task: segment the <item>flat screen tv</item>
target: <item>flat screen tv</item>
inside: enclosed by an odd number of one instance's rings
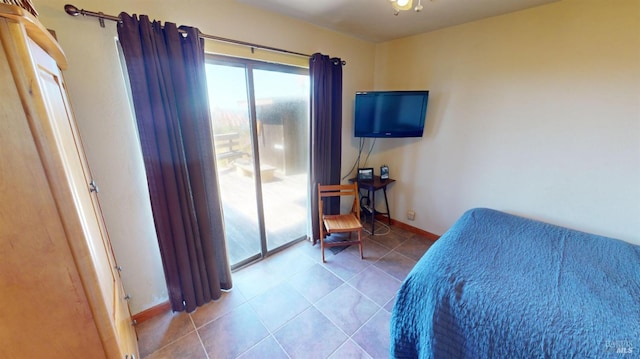
[[[366,92],[356,92],[355,98],[354,136],[359,137],[395,138],[400,137],[422,137],[426,115],[429,91],[370,91]]]

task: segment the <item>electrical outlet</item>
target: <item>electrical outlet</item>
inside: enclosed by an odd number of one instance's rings
[[[407,213],[407,219],[412,221],[415,220],[415,211],[411,210],[408,210]]]

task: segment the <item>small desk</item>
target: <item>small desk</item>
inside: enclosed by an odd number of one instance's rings
[[[363,211],[371,215],[371,233],[374,234],[375,219],[375,215],[378,214],[387,215],[388,223],[391,224],[391,220],[389,207],[387,198],[386,189],[387,185],[388,185],[396,180],[392,179],[381,180],[379,176],[374,176],[374,179],[371,181],[358,181],[357,178],[353,178],[349,179],[349,183],[358,182],[358,188],[367,190],[367,198],[370,198],[370,203],[368,207],[363,206]],[[382,188],[384,196],[386,209],[386,212],[380,212],[375,209],[375,193]]]

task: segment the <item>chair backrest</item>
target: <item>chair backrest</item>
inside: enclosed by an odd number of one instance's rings
[[[351,211],[356,217],[356,218],[360,219],[360,208],[358,199],[359,195],[358,187],[356,182],[351,184],[337,185],[318,185],[318,195],[319,213],[322,219],[323,211],[323,198],[330,197],[353,196],[353,202],[352,206]]]

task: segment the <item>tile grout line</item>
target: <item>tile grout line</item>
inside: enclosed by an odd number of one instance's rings
[[[197,328],[193,319],[191,315],[191,313],[189,313],[189,317],[194,328],[195,328],[195,332],[198,338],[198,339],[207,359],[210,359],[207,351],[199,332],[198,328]]]
[[[255,309],[251,304],[247,302],[254,313],[256,313],[256,316],[268,333],[267,337],[261,339],[260,341],[238,355],[241,355],[247,352],[256,346],[270,336],[272,337],[287,356],[287,357],[291,358],[290,354],[285,349],[280,342],[275,336],[275,333],[299,317],[313,307],[317,311],[341,332],[346,336],[347,340],[339,345],[334,351],[328,355],[331,356],[338,349],[344,345],[348,340],[352,340],[350,335],[348,334],[334,322],[323,313],[316,305],[319,300],[329,295],[333,290],[314,302],[312,302],[301,293],[300,293],[298,289],[292,286],[292,289],[302,296],[310,305],[278,327],[273,330],[268,328],[261,317],[257,313]],[[347,282],[338,277],[342,282],[341,286]],[[363,352],[370,356],[368,352],[361,348]],[[360,329],[359,327],[356,332]]]
[[[192,329],[194,330],[188,332],[172,341],[160,347],[144,356],[143,359],[172,345],[191,334],[192,332],[196,331],[196,329]]]
[[[363,352],[373,358],[373,355],[367,351],[356,341],[352,339],[352,336],[356,334],[370,322],[372,321],[374,317],[380,313],[381,311],[385,311],[386,313],[386,309],[383,308],[385,307],[380,307],[378,311],[377,311],[366,321],[358,328],[350,338],[355,344],[363,350]]]
[[[266,340],[270,337],[273,339],[287,357],[287,358],[291,358],[291,357],[278,340],[274,337],[272,333],[267,329],[268,333],[269,332],[267,336],[263,338],[256,343],[240,353],[234,358],[236,358],[240,357],[245,354],[249,352],[256,347]]]
[[[347,281],[343,280],[343,283],[322,297],[315,301],[312,305],[320,314],[330,322],[347,337],[347,340],[337,347],[329,356],[333,355],[337,351],[349,341],[353,342],[361,351],[371,358],[374,357],[364,348],[352,337],[372,320],[376,315],[382,311],[388,312],[384,307],[388,302],[394,300],[395,296],[386,301],[384,305],[380,305],[357,288]],[[321,309],[316,304],[326,297],[342,285],[342,284],[346,284],[365,298],[371,301],[378,309],[350,335],[345,332],[340,326],[329,317],[323,313]],[[392,278],[397,279],[378,267],[372,266],[381,271]],[[352,277],[351,279],[365,271],[363,270]],[[372,267],[371,265],[365,268],[366,269]],[[302,314],[300,312],[296,317]]]
[[[308,307],[303,310],[303,311],[287,321],[272,331],[258,313],[254,307],[248,299],[244,304],[248,305],[251,310],[255,315],[268,334],[268,335],[261,339],[256,343],[240,353],[236,357],[240,356],[249,351],[258,345],[262,342],[269,337],[272,337],[285,354],[290,358],[289,354],[284,348],[274,335],[274,333],[283,327],[292,320],[297,317],[308,309]],[[293,286],[292,289],[297,291]],[[309,302],[311,305],[313,303]]]
[[[373,356],[367,351],[357,342],[353,339],[353,335],[363,328],[363,326],[371,320],[380,310],[385,308],[379,307],[378,309],[374,314],[355,330],[353,334],[349,335],[335,322],[330,318],[325,315],[316,305],[316,302],[311,305],[326,319],[345,335],[347,339],[337,347],[334,351],[330,353],[328,357],[332,355],[349,341],[353,342],[357,347],[361,349],[363,353],[371,357]]]

